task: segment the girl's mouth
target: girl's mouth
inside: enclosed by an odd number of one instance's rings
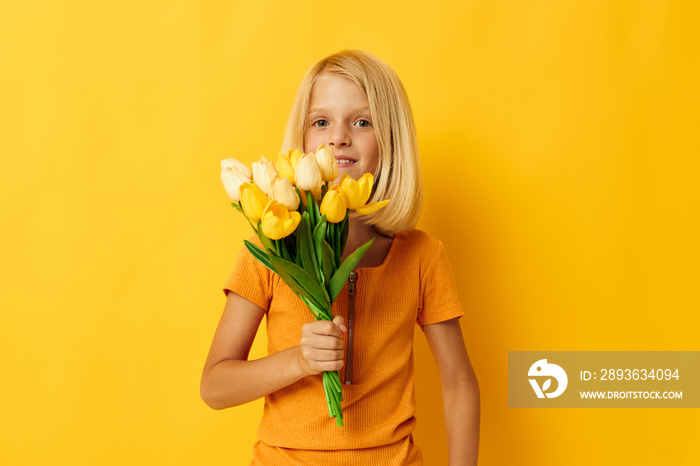
[[[356,160],[352,160],[352,159],[340,157],[336,157],[336,159],[339,167],[340,166],[349,166],[356,163]]]

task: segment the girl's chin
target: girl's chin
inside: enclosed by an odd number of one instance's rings
[[[339,171],[339,175],[337,181],[339,181],[343,174],[346,174],[352,178],[356,180],[360,178],[363,173],[359,173],[360,168],[355,166],[357,164],[338,164]]]

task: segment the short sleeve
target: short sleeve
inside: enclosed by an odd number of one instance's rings
[[[223,291],[227,295],[229,290],[237,293],[251,302],[266,310],[268,309],[272,296],[272,291],[273,273],[262,264],[254,258],[243,244],[234,264],[233,270],[225,284]],[[260,243],[257,237],[253,236],[248,240],[260,246]]]
[[[464,312],[460,303],[452,270],[442,242],[438,241],[438,245],[428,266],[421,280],[421,289],[420,306],[418,311],[417,322],[421,327],[463,316]]]

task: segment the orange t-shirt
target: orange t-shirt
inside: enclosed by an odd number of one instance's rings
[[[321,376],[309,376],[266,396],[263,417],[258,430],[258,435],[263,448],[256,444],[255,455],[288,450],[296,454],[305,449],[314,454],[324,454],[315,450],[354,450],[358,453],[373,449],[392,448],[405,456],[394,464],[405,464],[409,457],[415,458],[407,464],[421,464],[420,451],[412,443],[416,407],[414,382],[413,341],[415,325],[427,325],[463,316],[452,272],[442,243],[419,229],[397,233],[384,263],[377,267],[357,269],[355,286],[353,351],[351,368],[353,385],[343,385],[343,411],[345,427],[338,427],[328,411]],[[279,277],[261,264],[243,247],[225,287],[267,310],[268,353],[272,354],[299,344],[302,325],[314,317],[303,303]],[[334,315],[342,315],[348,324],[349,295],[347,282],[332,306]],[[257,464],[273,463],[257,457]],[[340,372],[343,383],[345,366]],[[347,334],[344,338],[347,347]]]

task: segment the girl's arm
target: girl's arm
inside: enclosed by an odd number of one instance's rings
[[[478,383],[467,353],[458,319],[453,319],[439,323],[426,325],[423,329],[437,365],[441,382],[448,448],[449,466],[477,465],[479,440],[480,418],[480,395]]]
[[[339,370],[343,364],[343,343],[339,336],[345,328],[341,317],[336,317],[333,322],[310,322],[304,325],[299,345],[260,359],[248,361],[248,355],[265,310],[234,292],[229,292],[223,314],[216,331],[204,368],[201,381],[201,398],[212,408],[221,409],[239,405],[257,399],[295,382],[308,375],[317,374],[325,370]]]

